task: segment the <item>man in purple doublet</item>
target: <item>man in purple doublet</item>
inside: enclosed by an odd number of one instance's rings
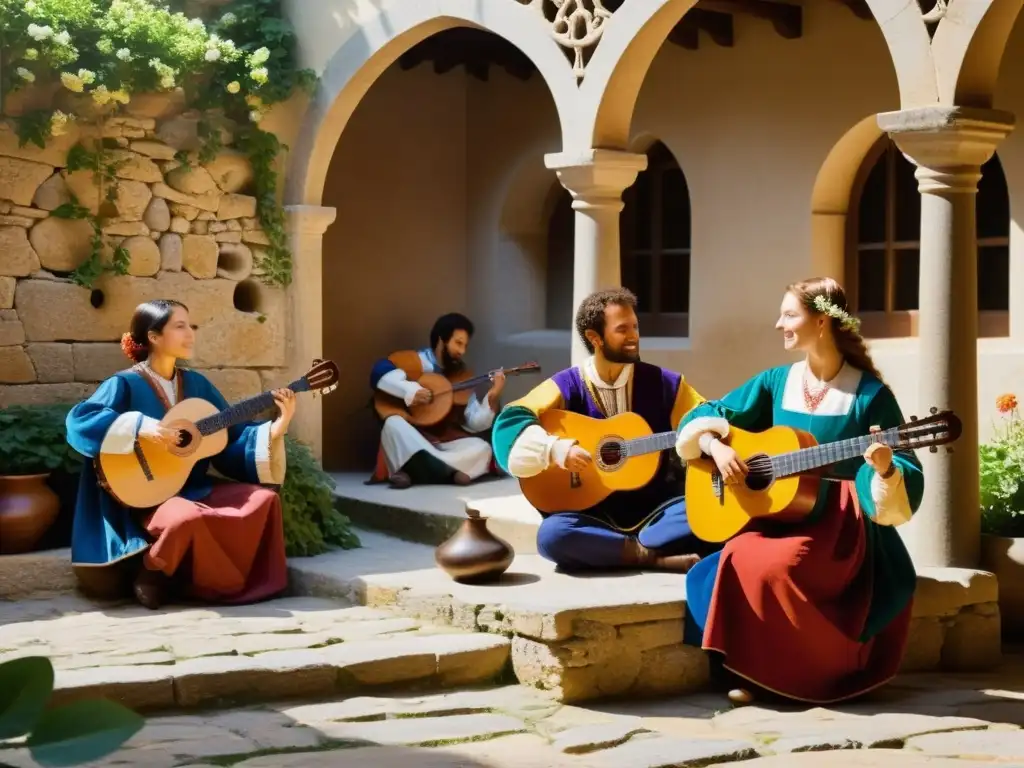
[[[642,417],[654,433],[674,431],[683,415],[705,400],[679,374],[639,360],[639,331],[635,296],[625,288],[597,292],[583,300],[576,314],[576,330],[591,355],[583,364],[563,370],[534,388],[529,394],[504,408],[495,421],[492,436],[495,457],[501,467],[517,478],[533,477],[552,466],[579,472],[593,460],[573,439],[550,435],[539,425],[540,414],[558,408],[601,420],[630,410]],[[666,450],[656,477],[642,489],[615,492],[589,510],[546,513],[538,531],[537,552],[566,570],[642,567],[686,571],[712,548],[694,537],[687,520],[680,467],[675,466]]]

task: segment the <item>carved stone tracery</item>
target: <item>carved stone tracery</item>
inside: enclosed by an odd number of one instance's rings
[[[527,5],[537,10],[551,26],[553,39],[573,54],[573,71],[578,80],[584,77],[587,58],[602,36],[605,24],[611,19],[613,11],[607,8],[604,0],[519,0],[522,4]],[[616,6],[620,3],[608,3]]]

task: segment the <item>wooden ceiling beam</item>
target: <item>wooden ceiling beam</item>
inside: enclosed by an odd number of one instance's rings
[[[729,14],[696,8],[690,10],[669,34],[669,41],[686,49],[694,50],[698,48],[699,42],[699,33],[704,32],[718,45],[724,47],[734,47],[734,32],[733,17]]]
[[[770,21],[778,34],[787,39],[799,39],[802,35],[802,7],[794,4],[764,0],[702,0],[695,10],[703,10],[726,14],[746,15]]]

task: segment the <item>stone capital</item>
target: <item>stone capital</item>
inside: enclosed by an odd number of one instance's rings
[[[598,149],[586,149],[574,151],[546,154],[545,167],[555,170],[561,184],[570,192],[574,200],[574,209],[581,202],[588,206],[605,206],[622,208],[621,193],[634,183],[638,174],[647,167],[647,155],[616,150]]]
[[[299,234],[323,235],[328,227],[335,221],[337,210],[333,207],[305,205],[292,205],[284,207],[287,220],[287,227],[289,232]]]
[[[878,114],[877,119],[879,127],[888,134],[908,160],[918,166],[917,176],[923,192],[941,188],[962,188],[967,192],[976,188],[980,167],[992,157],[1001,141],[1013,130],[1015,119],[1011,113],[995,110],[964,107],[946,107],[934,106]]]

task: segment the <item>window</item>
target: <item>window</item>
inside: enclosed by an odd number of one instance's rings
[[[851,301],[862,321],[862,331],[865,336],[878,338],[916,336],[919,301],[921,199],[913,166],[888,137],[884,137],[869,155],[855,184],[848,224],[848,252],[846,281]],[[1009,332],[1009,199],[1005,178],[998,158],[994,157],[983,166],[977,201],[979,336],[1006,336]]]
[[[688,336],[691,223],[689,192],[685,177],[669,150],[658,141],[648,152],[648,166],[623,195],[624,207],[620,217],[621,284],[636,293],[642,334],[650,336]],[[572,325],[572,294],[574,219],[571,196],[563,189],[550,217],[548,231],[547,296],[546,316],[548,328],[565,328]]]
[[[623,285],[636,293],[642,333],[655,336],[687,336],[690,291],[691,227],[689,191],[685,177],[677,162],[664,144],[656,142],[648,152],[648,167],[638,175],[636,182],[623,194],[624,206],[620,223],[621,270]]]

